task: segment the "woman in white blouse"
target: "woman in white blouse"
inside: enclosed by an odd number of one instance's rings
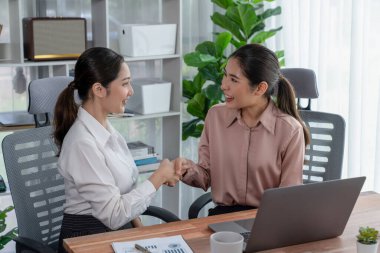
[[[60,238],[59,252],[64,252],[61,241],[65,238],[98,233],[141,225],[138,216],[146,210],[157,189],[163,184],[174,186],[178,179],[172,163],[166,159],[162,161],[158,169],[144,182],[136,186],[138,171],[124,138],[111,126],[107,119],[108,113],[122,113],[129,97],[133,95],[130,71],[122,56],[109,49],[97,47],[86,50],[79,58],[75,66],[75,78],[60,95],[55,108],[54,121],[54,137],[59,149],[58,169],[64,178],[65,186],[66,200]],[[74,95],[76,89],[82,102],[80,107],[75,104]]]

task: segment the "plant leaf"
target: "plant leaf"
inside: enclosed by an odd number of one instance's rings
[[[6,228],[6,224],[4,223],[0,223],[0,233],[4,232]]]
[[[281,14],[282,10],[280,6],[279,6],[275,8],[272,8],[265,10],[262,14],[258,15],[262,20],[264,20],[272,16],[279,15]]]
[[[285,60],[285,58],[283,58],[279,59],[279,61],[280,67],[284,67],[286,63]]]
[[[6,209],[0,210],[0,221],[3,220],[5,220],[6,216],[7,217],[6,213],[10,212],[15,209],[14,208],[13,206],[7,206],[9,207],[4,208]]]
[[[231,6],[234,6],[235,4],[233,0],[213,0],[211,1],[220,7],[224,9],[226,9]]]
[[[250,4],[241,4],[236,7],[231,7],[227,9],[226,16],[228,17],[236,23],[239,24],[240,28],[243,32],[245,36],[245,40],[247,41],[249,37],[250,32],[253,26],[258,22],[258,18],[255,11],[253,6]]]
[[[197,93],[193,98],[188,101],[187,110],[190,114],[199,118],[203,120],[205,119],[205,115],[204,111],[206,98],[205,97],[202,93]]]
[[[262,3],[256,3],[258,4],[253,4],[254,8],[256,12],[264,7],[264,4]]]
[[[209,100],[214,101],[220,101],[223,97],[223,93],[220,87],[220,85],[214,84],[209,84],[204,90],[205,95]],[[212,106],[211,104],[210,106]]]
[[[5,245],[12,240],[18,236],[18,230],[17,228],[13,228],[13,229],[9,231],[4,235],[0,236],[0,249],[4,248],[4,244]]]
[[[222,57],[224,53],[225,48],[226,49],[230,42],[232,38],[232,36],[230,32],[222,32],[224,33],[220,33],[216,38],[215,44],[216,54],[217,57]]]
[[[246,42],[244,41],[239,41],[233,38],[232,37],[231,44],[236,48],[240,48],[242,46],[246,45]]]
[[[253,26],[250,33],[249,38],[253,37],[251,36],[258,32],[264,30],[265,26],[265,24],[261,21],[258,22],[258,23]]]
[[[192,81],[190,80],[183,80],[183,96],[189,99],[190,99],[194,97],[196,93],[200,93],[202,91],[203,85],[204,84],[206,80],[204,79],[203,78],[199,72],[198,72]]]
[[[206,42],[201,43],[196,46],[195,50],[201,53],[202,54],[210,55],[213,56],[217,56],[216,50],[216,46],[214,42],[208,41],[204,41]]]
[[[280,58],[284,57],[285,53],[284,50],[279,50],[275,52],[276,56],[279,58]]]
[[[276,55],[279,61],[280,66],[283,67],[285,66],[285,54],[284,50],[279,50],[275,52]]]
[[[198,67],[202,67],[206,66],[210,63],[215,62],[217,62],[217,60],[214,56],[203,54],[202,54],[199,52],[193,52],[186,54],[184,57],[184,62],[189,66]]]
[[[195,130],[191,136],[197,138],[199,138],[201,135],[204,128],[204,124],[202,123],[196,125],[196,129]]]
[[[202,90],[203,86],[206,81],[202,76],[200,73],[197,73],[195,77],[194,78],[193,84],[195,87],[195,89],[196,93],[200,93]]]
[[[202,68],[199,68],[199,72],[205,80],[210,80],[216,83],[220,83],[221,79],[223,75],[223,72],[220,71],[216,65],[209,65]]]
[[[195,132],[197,127],[197,123],[201,121],[200,119],[195,119],[185,122],[182,123],[182,130],[183,128],[182,136],[182,140],[186,140],[189,136],[192,136],[194,132]]]
[[[260,44],[264,42],[269,38],[275,35],[277,32],[278,31],[282,29],[282,27],[278,27],[280,28],[272,29],[273,30],[259,32],[257,35],[255,35],[251,41],[251,43],[260,43]]]
[[[239,25],[226,16],[223,15],[217,12],[215,12],[211,17],[211,18],[214,23],[222,28],[223,28],[230,32],[237,38],[240,40],[244,40],[244,38],[241,33],[240,30]]]
[[[195,86],[193,85],[193,81],[189,80],[183,80],[182,84],[183,88],[183,97],[190,99],[194,96],[196,92],[195,90]]]

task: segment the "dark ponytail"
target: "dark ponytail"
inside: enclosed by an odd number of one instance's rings
[[[275,87],[278,86],[277,103],[278,108],[284,112],[292,116],[301,123],[303,128],[305,144],[306,145],[310,144],[310,136],[309,131],[300,117],[297,108],[295,94],[292,86],[288,80],[281,75],[280,71],[280,67],[276,54],[269,49],[259,44],[248,44],[237,49],[229,58],[233,58],[237,59],[244,74],[249,81],[249,85],[253,90],[260,82],[264,81],[269,85],[265,95],[269,100],[273,94],[274,95]]]
[[[55,128],[54,133],[54,138],[55,142],[58,147],[59,151],[58,155],[59,155],[63,140],[69,129],[70,129],[77,117],[78,110],[78,106],[75,101],[74,96],[75,84],[73,80],[62,92],[59,96],[56,103],[54,114],[54,119],[53,123]]]
[[[297,107],[295,94],[293,86],[290,83],[284,76],[280,75],[279,81],[278,83],[277,98],[276,103],[277,101],[277,107],[282,111],[292,116],[299,121],[303,128],[305,144],[306,145],[310,144],[310,134],[308,129],[305,125],[299,114]]]
[[[77,90],[79,98],[83,104],[89,99],[92,86],[96,83],[100,83],[103,87],[107,88],[110,82],[114,81],[117,77],[121,67],[124,62],[124,57],[110,49],[102,47],[93,47],[83,52],[78,59],[75,65],[75,72],[74,81],[70,83],[66,89],[61,93],[56,103],[53,123],[55,128],[53,133],[54,139],[60,153],[64,138],[76,119],[77,118],[78,108],[74,96],[75,90]]]

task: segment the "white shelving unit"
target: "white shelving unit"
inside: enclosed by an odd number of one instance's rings
[[[58,0],[0,0],[0,5],[7,2],[9,17],[9,43],[0,43],[0,68],[14,68],[21,67],[28,70],[30,80],[52,76],[69,75],[74,67],[76,61],[49,61],[33,62],[23,58],[22,18],[27,17],[62,17],[84,17],[87,21],[87,31],[88,47],[100,46],[107,47],[119,52],[117,29],[119,24],[156,23],[177,23],[176,46],[175,54],[134,58],[128,57],[124,58],[131,68],[132,78],[148,77],[159,78],[172,83],[170,112],[147,115],[140,115],[129,118],[112,118],[110,122],[130,141],[141,139],[154,146],[160,155],[160,159],[165,158],[174,159],[181,155],[181,124],[180,103],[182,91],[181,60],[182,53],[181,44],[181,0],[68,0],[64,1]],[[179,184],[175,188],[163,187],[162,192],[161,205],[179,215]],[[12,77],[7,77],[9,81]]]

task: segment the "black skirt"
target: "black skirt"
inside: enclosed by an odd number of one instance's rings
[[[81,236],[102,233],[107,232],[114,231],[106,226],[96,218],[90,215],[78,215],[68,214],[64,213],[61,228],[58,249],[58,253],[67,253],[63,247],[63,239]],[[130,222],[118,229],[119,230],[133,228]]]
[[[229,206],[224,206],[218,205],[213,208],[210,208],[208,211],[208,216],[210,216],[222,214],[234,212],[247,210],[256,209],[256,207],[250,206],[243,206],[239,205]]]

